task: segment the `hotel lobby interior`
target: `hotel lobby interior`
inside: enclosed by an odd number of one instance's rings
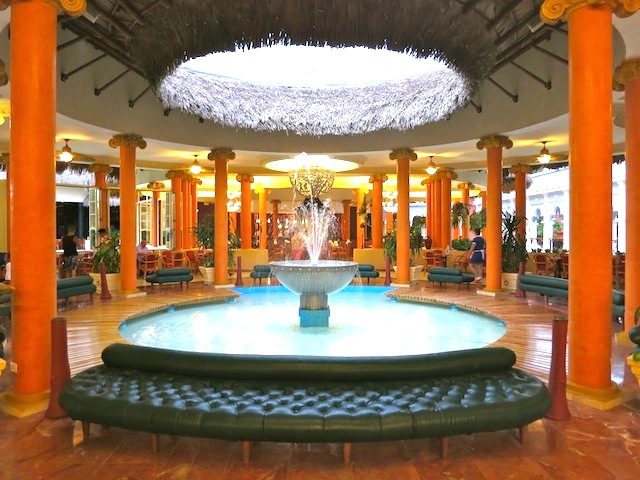
[[[640,3],[632,1],[526,0],[408,0],[389,7],[378,1],[346,2],[319,0],[309,4],[284,0],[221,2],[134,0],[27,0],[5,4],[0,13],[0,56],[8,79],[0,89],[0,149],[7,174],[4,242],[12,257],[12,315],[0,318],[7,336],[0,382],[0,480],[65,479],[504,479],[636,479],[640,474],[640,385],[627,360],[635,345],[627,339],[640,301],[640,167],[635,161],[640,152]],[[548,384],[552,362],[553,330],[559,319],[568,319],[567,378],[568,415],[531,422],[522,444],[515,429],[452,436],[444,459],[436,438],[355,442],[347,465],[339,443],[256,442],[246,463],[242,442],[161,434],[155,453],[148,432],[95,425],[85,440],[80,422],[48,414],[52,356],[51,318],[66,319],[67,351],[71,376],[101,363],[101,351],[111,343],[125,342],[118,327],[128,318],[185,304],[221,301],[236,278],[227,272],[226,249],[215,249],[216,278],[206,285],[197,272],[192,283],[150,286],[137,275],[135,245],[140,238],[135,203],[148,184],[169,193],[176,171],[193,179],[201,202],[214,204],[217,236],[227,243],[227,192],[251,184],[243,201],[261,219],[267,201],[291,212],[296,207],[291,167],[276,169],[269,162],[293,158],[302,151],[352,162],[349,169],[338,169],[326,195],[338,208],[360,207],[365,190],[378,214],[368,247],[382,249],[381,192],[397,192],[398,269],[393,283],[411,302],[442,303],[496,317],[506,325],[506,333],[490,345],[509,348],[516,354],[516,367]],[[54,161],[66,146],[73,150],[73,164],[119,168],[122,288],[109,297],[81,295],[68,302],[56,301],[55,249],[41,248],[56,240]],[[567,299],[504,291],[500,278],[502,183],[504,174],[537,168],[542,147],[551,150],[551,166],[570,166],[570,256]],[[409,232],[409,211],[431,201],[429,162],[435,162],[453,200],[465,189],[487,208],[487,262],[484,282],[458,288],[427,281],[425,273],[416,281],[409,280],[410,250],[399,238]],[[612,261],[611,161],[626,156],[627,178],[625,317],[611,319]],[[427,218],[427,233],[440,232],[434,240],[439,248],[450,247],[451,233]],[[187,221],[178,247],[194,247]],[[183,61],[216,52],[216,56],[184,66]],[[284,51],[283,57],[254,55],[261,50]],[[258,246],[242,243],[242,248],[267,249],[261,238]],[[364,248],[360,235],[348,240]],[[245,270],[244,286],[253,284]]]

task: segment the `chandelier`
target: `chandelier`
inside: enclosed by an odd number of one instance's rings
[[[227,204],[227,212],[234,213],[239,211],[241,206],[241,202],[240,198],[242,193],[238,191],[229,191],[227,194],[228,201]]]
[[[271,161],[265,164],[265,167],[269,169],[284,172],[288,172],[290,182],[296,192],[305,197],[317,198],[321,195],[325,194],[332,188],[336,172],[339,172],[356,169],[359,165],[357,163],[349,161],[336,159],[332,158],[327,155],[314,155],[303,153],[297,155],[292,159],[287,159]]]
[[[382,207],[385,212],[392,213],[397,213],[398,209],[397,197],[398,195],[397,190],[392,192],[383,192],[383,198]]]

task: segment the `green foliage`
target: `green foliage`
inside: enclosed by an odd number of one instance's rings
[[[452,205],[451,212],[451,224],[453,228],[457,228],[461,223],[464,224],[469,216],[469,210],[466,205],[460,202],[456,202]]]
[[[117,234],[113,234],[105,239],[103,242],[98,245],[92,260],[93,264],[93,273],[100,273],[99,265],[101,262],[105,262],[106,273],[119,273],[120,271],[121,260],[120,251],[120,236]]]
[[[215,241],[214,234],[214,217],[211,215],[207,215],[195,226],[192,229],[192,233],[196,238],[197,246],[202,249],[213,249]]]
[[[469,219],[470,225],[470,230],[483,229],[486,227],[486,210],[483,209],[479,212],[470,215]]]
[[[203,267],[211,267],[215,266],[214,256],[215,246],[215,224],[213,215],[208,215],[201,220],[192,230],[192,234],[196,237],[196,241],[199,248],[205,250],[205,255],[203,261]],[[236,265],[235,254],[235,249],[240,248],[240,238],[233,232],[228,232],[228,264],[229,274],[233,273],[233,269]]]
[[[508,212],[503,212],[502,217],[502,271],[506,273],[517,273],[521,262],[526,262],[528,255],[526,248],[526,239],[517,235],[518,226],[526,219],[523,217],[517,216]]]
[[[409,245],[411,253],[411,259],[412,263],[416,255],[420,255],[423,244],[422,230],[426,224],[426,217],[417,216],[413,218],[410,228],[410,232]],[[385,255],[390,257],[392,264],[395,264],[397,260],[397,230],[394,222],[394,226],[393,230],[385,235],[383,247],[384,249]]]
[[[452,248],[455,250],[464,251],[468,251],[471,247],[471,240],[469,239],[455,239],[453,240],[452,241]]]
[[[387,233],[384,237],[383,250],[384,248],[385,258],[386,256],[390,257],[391,263],[395,265],[397,258],[397,231],[394,224],[394,227],[392,231]]]

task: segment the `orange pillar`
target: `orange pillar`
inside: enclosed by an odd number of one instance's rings
[[[388,179],[386,175],[382,174],[371,175],[368,182],[373,184],[371,205],[372,207],[372,248],[382,248],[383,244],[383,224],[382,193],[383,183]]]
[[[520,238],[526,238],[526,226],[527,222],[526,217],[526,175],[531,172],[531,167],[526,165],[518,164],[509,168],[509,173],[514,174],[515,176],[515,215],[524,219],[520,224],[517,233]]]
[[[98,228],[104,228],[109,231],[108,217],[109,205],[109,199],[106,179],[106,175],[112,173],[114,169],[110,166],[105,164],[93,164],[89,166],[89,171],[94,173],[95,181],[95,186],[98,190],[99,198],[100,199],[99,204],[100,211],[98,213]]]
[[[441,248],[451,247],[451,233],[452,229],[451,216],[451,180],[456,177],[454,172],[441,170],[439,174],[441,181],[440,187],[441,189],[441,219]]]
[[[393,212],[386,212],[385,219],[385,229],[386,233],[389,233],[393,231]]]
[[[217,148],[212,150],[208,155],[208,159],[214,161],[215,175],[215,211],[214,239],[215,243],[214,262],[214,279],[215,285],[227,285],[229,280],[228,265],[228,236],[229,226],[227,208],[228,166],[228,161],[235,159],[235,152],[228,148]]]
[[[481,197],[481,211],[484,210],[486,210],[487,202],[487,198],[486,191],[483,191],[479,193],[480,199]]]
[[[12,276],[12,283],[15,288],[12,303],[12,361],[18,368],[13,386],[1,400],[3,410],[23,404],[28,408],[45,409],[50,382],[51,344],[51,320],[56,315],[55,198],[55,163],[53,157],[55,146],[55,83],[57,11],[53,4],[38,0],[14,2],[11,9],[11,131],[10,154],[11,163],[10,190],[12,199],[10,216]],[[37,265],[37,281],[34,281],[34,265]]]
[[[433,200],[432,183],[430,178],[425,178],[421,183],[426,189],[426,220],[427,236],[433,240]]]
[[[160,246],[159,233],[158,223],[159,217],[159,206],[160,192],[154,189],[152,192],[152,230],[151,241],[152,245],[156,246]]]
[[[410,284],[411,277],[410,274],[410,225],[409,214],[410,170],[409,166],[411,161],[415,161],[417,157],[416,153],[411,149],[395,149],[389,156],[390,159],[396,161],[397,185],[398,197],[397,196],[398,207],[396,224],[397,230],[397,273],[396,284]]]
[[[133,134],[119,134],[113,136],[109,141],[109,146],[114,149],[119,147],[120,155],[120,206],[121,276],[121,286],[124,294],[137,292],[136,231],[136,146],[142,149],[146,148],[146,142],[141,136]]]
[[[356,248],[364,248],[365,232],[366,226],[362,226],[366,224],[366,215],[358,215],[357,233],[356,240]],[[365,196],[368,191],[369,190],[360,188],[353,191],[356,195],[356,212],[360,212],[365,201]]]
[[[441,182],[439,173],[431,175],[432,183],[433,203],[432,207],[433,217],[432,221],[433,227],[433,234],[432,239],[433,241],[432,248],[445,248],[442,243],[441,222]]]
[[[351,209],[350,211],[351,204],[351,200],[343,200],[342,203],[343,207],[342,224],[342,236],[343,240],[347,241],[351,241],[350,232],[350,226],[351,222],[350,217]]]
[[[267,232],[267,196],[271,191],[267,189],[262,188],[255,190],[258,194],[259,213],[260,225],[260,238],[259,249],[267,249],[267,239],[268,241]]]
[[[171,242],[171,250],[181,250],[183,247],[184,214],[182,188],[182,177],[184,176],[184,172],[176,170],[167,171],[166,178],[171,179],[171,187],[174,198],[174,225],[173,238]]]
[[[626,151],[626,221],[625,282],[625,304],[630,307],[625,309],[624,328],[627,333],[634,325],[634,316],[636,307],[640,306],[640,57],[626,60],[616,69],[614,89],[625,92],[625,129]]]
[[[194,236],[192,234],[191,216],[191,196],[190,185],[191,175],[184,173],[181,183],[183,206],[183,223],[182,248],[187,249],[191,247],[191,240]]]
[[[240,235],[241,239],[241,248],[246,249],[252,249],[252,233],[253,229],[252,212],[251,206],[252,202],[252,196],[251,185],[254,181],[253,175],[245,174],[238,174],[236,180],[240,183],[241,187]]]
[[[592,6],[584,2],[566,9],[551,9],[554,15],[563,15],[569,26],[569,117],[570,159],[569,178],[571,246],[569,260],[569,348],[568,382],[571,389],[595,396],[611,395],[611,371],[612,235],[611,181],[612,139],[612,45],[613,30],[612,21],[612,2],[602,2],[602,5]],[[553,23],[554,19],[546,17],[551,7],[546,1],[541,12],[543,19]]]
[[[501,245],[502,219],[502,151],[503,147],[510,149],[514,144],[508,137],[500,135],[490,135],[481,138],[477,145],[478,149],[487,148],[487,224],[483,236],[486,241],[486,290],[490,292],[499,292],[502,288],[502,249]]]
[[[461,203],[470,211],[469,196],[469,183],[464,182],[459,185],[461,192]],[[462,223],[460,235],[463,239],[467,239],[471,237],[470,236],[469,217]]]

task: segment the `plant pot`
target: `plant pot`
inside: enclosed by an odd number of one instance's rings
[[[627,362],[630,367],[632,372],[636,377],[640,385],[640,361],[633,360],[633,356],[629,355],[627,358]]]
[[[518,273],[508,273],[502,272],[502,289],[506,291],[512,292],[516,292],[518,281]]]
[[[419,280],[421,271],[422,271],[423,267],[422,265],[419,265],[415,266],[410,266],[410,279],[411,281],[415,281]],[[394,271],[397,275],[397,266],[393,266]]]
[[[200,265],[199,270],[202,276],[204,284],[205,284],[209,285],[214,284],[215,276],[215,271],[214,267],[207,267],[201,266]]]
[[[107,285],[110,293],[117,292],[121,291],[121,273],[107,273],[106,275]],[[94,284],[96,285],[97,289],[96,293],[102,293],[102,281],[100,273],[90,273],[90,275],[94,280]]]

